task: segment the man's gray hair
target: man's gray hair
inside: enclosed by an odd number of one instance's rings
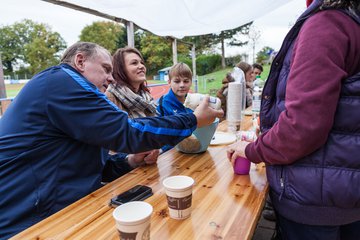
[[[67,48],[61,59],[61,63],[66,63],[72,65],[74,65],[74,58],[78,53],[82,53],[86,56],[85,57],[90,59],[97,56],[101,51],[106,52],[111,58],[111,55],[108,50],[97,44],[89,42],[78,42]]]

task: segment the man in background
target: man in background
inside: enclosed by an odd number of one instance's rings
[[[262,72],[263,72],[263,68],[262,65],[258,64],[259,63],[255,63],[251,66],[253,66],[253,74],[256,79],[257,76],[261,76]]]

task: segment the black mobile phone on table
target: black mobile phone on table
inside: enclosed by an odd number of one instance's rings
[[[152,190],[150,187],[143,185],[136,185],[136,186],[126,191],[111,199],[110,204],[110,206],[115,207],[116,207],[122,204],[133,201],[140,201],[144,200],[153,195]]]

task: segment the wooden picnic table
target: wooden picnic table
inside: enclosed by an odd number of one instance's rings
[[[184,154],[173,149],[159,156],[157,165],[143,166],[136,169],[101,188],[15,236],[11,239],[108,239],[118,239],[118,235],[112,215],[113,209],[108,204],[111,198],[138,184],[150,186],[153,190],[154,195],[145,200],[153,206],[154,210],[151,219],[151,239],[157,240],[170,239],[234,239],[238,240],[251,239],[257,224],[265,199],[268,188],[265,171],[265,166],[252,164],[249,175],[234,175],[232,167],[226,156],[226,146],[210,146],[206,152],[201,154]],[[173,175],[185,175],[190,176],[196,181],[193,190],[192,211],[191,216],[183,221],[169,218],[165,193],[162,182],[165,178]],[[242,129],[248,129],[251,125],[251,117],[246,117],[242,124]],[[228,124],[224,121],[219,124],[218,130],[226,131]]]

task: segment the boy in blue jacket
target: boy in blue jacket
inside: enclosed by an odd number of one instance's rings
[[[194,112],[190,108],[186,108],[184,105],[185,100],[187,95],[190,90],[192,83],[192,72],[190,68],[184,63],[177,63],[170,69],[169,74],[169,78],[168,83],[170,84],[170,88],[168,93],[160,98],[157,110],[160,116],[167,116],[176,114],[181,113],[189,113]]]
[[[189,108],[185,107],[184,104],[186,97],[191,87],[192,83],[192,72],[188,65],[181,62],[176,64],[170,69],[169,74],[169,78],[168,83],[170,84],[170,88],[167,94],[163,95],[159,100],[157,108],[157,111],[160,116],[167,116],[174,115],[182,113],[191,113],[194,111]],[[168,145],[161,148],[162,152],[164,152],[171,149],[174,146]]]

